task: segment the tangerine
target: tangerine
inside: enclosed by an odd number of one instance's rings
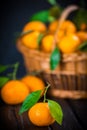
[[[80,38],[81,42],[83,42],[87,40],[87,32],[85,31],[79,31],[75,34]]]
[[[45,84],[42,79],[36,76],[30,75],[26,75],[28,76],[25,76],[20,80],[27,85],[31,93],[32,92],[39,90],[44,90],[45,88]]]
[[[51,22],[48,27],[49,31],[52,33],[54,33],[56,30],[58,25],[58,21],[56,20],[52,22]]]
[[[31,49],[37,49],[39,46],[38,41],[38,37],[40,34],[41,33],[37,31],[33,31],[35,32],[32,32],[23,36],[21,39],[22,44],[23,44],[27,47]]]
[[[79,46],[81,42],[78,36],[74,34],[68,34],[70,35],[65,35],[67,36],[63,37],[61,41],[57,44],[62,53],[72,53],[76,50],[77,46]]]
[[[87,27],[86,23],[81,23],[80,27],[80,31],[81,29],[83,31],[87,29]]]
[[[14,105],[17,104],[22,103],[28,95],[29,94],[29,90],[27,86],[22,82],[18,80],[11,80],[7,82],[1,89],[1,97],[5,103]]]
[[[40,21],[33,21],[26,23],[23,29],[23,32],[29,31],[30,30],[42,32],[45,32],[47,29],[46,25],[44,23]]]
[[[67,33],[72,33],[76,32],[77,29],[75,25],[72,21],[68,20],[64,20],[66,21],[63,21],[59,29]],[[55,32],[58,26],[58,21],[56,20],[54,21],[49,25],[49,29],[51,32]]]
[[[72,21],[68,20],[66,20],[61,24],[60,29],[61,30],[65,30],[67,34],[76,32],[77,29],[75,25]]]
[[[40,103],[37,103],[29,109],[28,114],[28,116],[30,120],[34,125],[41,126],[48,126],[54,123],[55,121],[53,117],[51,116],[49,108],[48,103],[44,102],[46,103],[42,102],[38,102]]]
[[[46,52],[51,52],[52,50],[53,42],[54,36],[51,34],[47,34],[49,35],[44,36],[41,42],[41,49]]]

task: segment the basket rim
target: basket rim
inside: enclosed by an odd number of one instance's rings
[[[28,56],[31,52],[32,56],[31,54],[32,58],[34,54],[35,55],[34,58],[37,57],[41,57],[39,58],[44,57],[45,57],[45,58],[48,62],[50,59],[51,53],[46,53],[46,52],[34,49],[31,49],[21,43],[21,40],[18,40],[16,44],[18,50],[19,50],[24,56],[26,52]],[[74,61],[74,62],[78,60],[78,61],[83,60],[87,60],[87,52],[83,52],[79,51],[78,52],[74,52],[69,54],[61,54],[62,62]]]

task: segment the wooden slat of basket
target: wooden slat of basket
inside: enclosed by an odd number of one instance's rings
[[[60,98],[64,98],[77,99],[87,98],[87,91],[75,91],[65,90],[51,89],[50,89],[49,93],[47,93],[55,97]]]

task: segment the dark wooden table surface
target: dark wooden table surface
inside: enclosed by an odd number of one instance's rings
[[[51,97],[50,98],[58,102],[61,106],[62,107],[64,116],[62,125],[61,126],[55,122],[55,123],[48,127],[39,127],[35,126],[29,122],[27,115],[27,113],[22,114],[24,115],[18,116],[17,112],[19,111],[20,105],[14,106],[7,105],[5,104],[0,100],[0,121],[1,119],[0,124],[0,130],[6,129],[7,130],[87,130],[87,99],[74,100],[70,99],[62,99]]]

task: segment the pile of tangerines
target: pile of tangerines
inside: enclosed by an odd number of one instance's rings
[[[27,111],[27,114],[29,119],[34,125],[41,126],[47,126],[52,124],[56,121],[55,117],[55,113],[53,117],[52,115],[48,104],[48,101],[46,99],[46,88],[45,83],[40,77],[33,75],[27,75],[19,79],[11,79],[6,82],[0,89],[0,97],[4,102],[5,103],[11,105],[16,105],[20,104],[20,110],[18,114],[20,116],[23,112]],[[58,114],[58,123],[60,124],[62,123],[62,119],[63,115],[61,107],[56,103],[58,107],[57,109],[55,108]],[[43,95],[45,100],[43,101],[39,101],[39,99],[43,97]],[[49,104],[51,102],[55,103],[54,102],[49,100]],[[60,114],[61,116],[61,121],[60,118]],[[51,106],[54,107],[54,105]]]
[[[31,49],[38,49],[46,53],[48,53],[52,52],[53,48],[53,42],[55,33],[58,26],[58,20],[54,20],[54,21],[50,23],[47,25],[41,21],[31,21],[25,24],[23,28],[22,32],[26,32],[30,30],[32,31],[28,33],[27,33],[21,37],[21,40],[22,44]],[[74,22],[70,20],[66,20],[68,19],[64,20],[62,24],[61,25],[56,37],[56,46],[60,49],[61,53],[67,54],[72,53],[77,51],[77,47],[83,43],[83,42],[87,40],[87,33],[86,28],[87,30],[87,25],[84,23],[81,24],[81,26],[80,30],[78,30]],[[41,35],[42,35],[41,39],[39,40],[38,40]]]

